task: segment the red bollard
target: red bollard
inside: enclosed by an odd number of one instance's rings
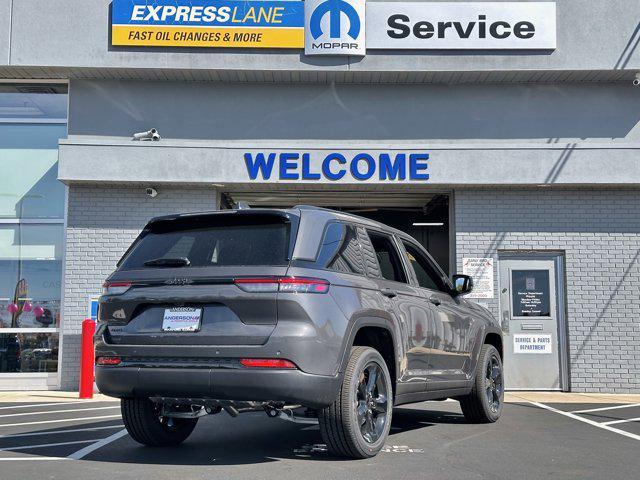
[[[85,319],[82,323],[81,350],[80,367],[79,399],[89,399],[93,397],[94,373],[94,349],[93,338],[96,327],[96,322],[90,319]]]

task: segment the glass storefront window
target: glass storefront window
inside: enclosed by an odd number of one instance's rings
[[[0,373],[50,373],[58,370],[58,332],[60,324],[60,311],[65,190],[63,184],[57,180],[58,141],[66,136],[67,100],[67,85],[21,84],[0,84],[0,189]]]
[[[60,310],[63,225],[21,224],[19,225],[0,225],[0,328],[55,328],[59,327]]]
[[[14,87],[14,91],[3,91],[11,88],[0,84],[0,170],[2,181],[0,185],[0,218],[64,218],[64,186],[57,179],[57,167],[58,139],[66,137],[66,113],[67,95],[54,93],[36,94],[23,93],[16,89],[26,87]],[[46,92],[52,91],[46,88]]]
[[[0,373],[30,373],[57,372],[58,364],[58,357],[59,339],[57,333],[0,333]]]

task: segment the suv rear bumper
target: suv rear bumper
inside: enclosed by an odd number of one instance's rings
[[[96,382],[101,393],[118,398],[128,397],[153,396],[204,398],[220,400],[253,401],[280,401],[290,404],[298,404],[313,408],[322,408],[332,403],[336,398],[340,385],[340,377],[308,374],[298,370],[240,369],[208,368],[175,368],[120,366],[96,366]]]

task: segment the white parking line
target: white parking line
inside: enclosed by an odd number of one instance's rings
[[[120,418],[122,415],[109,415],[105,416],[86,417],[65,419],[51,420],[42,421],[28,422],[8,424],[0,424],[0,428],[4,427],[8,427],[30,425],[49,424],[54,423],[58,423],[78,421],[89,420],[105,419],[110,418]]]
[[[90,439],[88,440],[84,440],[52,443],[46,444],[28,445],[24,446],[6,447],[0,448],[0,451],[6,451],[21,450],[51,447],[78,444],[96,442],[101,439]]]
[[[0,462],[5,461],[39,461],[68,460],[68,457],[46,457],[34,456],[32,457],[6,457],[0,458]]]
[[[112,435],[82,449],[68,456],[67,458],[77,460],[81,459],[98,449],[122,437],[127,434],[127,430],[125,429],[117,432]]]
[[[635,403],[637,404],[628,404],[615,406],[596,408],[580,410],[576,410],[568,413],[586,413],[603,411],[617,409],[637,407],[640,407],[640,403]]]
[[[566,412],[544,404],[536,402],[529,402],[529,403],[538,407],[544,409],[554,412],[593,426],[615,433],[640,441],[640,435],[633,434],[586,418],[584,418],[571,412]]]
[[[113,409],[120,408],[120,404],[115,406],[101,407],[88,408],[76,409],[54,410],[48,411],[28,412],[24,413],[16,413],[0,415],[0,418],[12,417],[19,416],[40,415],[60,413],[85,411],[100,410]]]
[[[0,435],[0,439],[32,436],[36,436],[49,435],[70,433],[90,431],[102,430],[122,428],[122,424],[118,424],[114,425],[106,426],[74,429],[56,430],[51,431],[23,433],[17,434]]]
[[[637,418],[626,419],[622,419],[611,421],[609,421],[601,423],[601,425],[609,425],[625,423],[630,422],[636,422],[640,421],[640,417],[635,417]]]
[[[59,402],[52,403],[32,404],[18,405],[10,406],[6,406],[0,407],[0,410],[17,409],[39,407],[43,407],[74,404],[85,403],[108,402],[103,400],[77,400],[79,401]]]

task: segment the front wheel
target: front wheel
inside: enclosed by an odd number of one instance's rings
[[[393,405],[393,393],[390,375],[384,360],[378,351],[372,348],[359,346],[352,348],[340,391],[334,402],[329,406],[321,410],[318,415],[321,434],[330,452],[338,456],[354,458],[367,458],[375,456],[383,447],[390,429]]]
[[[502,362],[498,351],[494,346],[486,344],[482,346],[478,360],[474,385],[470,394],[460,399],[461,409],[468,422],[475,423],[491,423],[497,421],[501,414],[504,398],[504,379]]]
[[[132,439],[141,444],[158,447],[173,446],[180,444],[193,432],[197,422],[198,418],[171,418],[160,415],[160,406],[146,398],[123,398],[121,402],[121,410],[124,425]]]

